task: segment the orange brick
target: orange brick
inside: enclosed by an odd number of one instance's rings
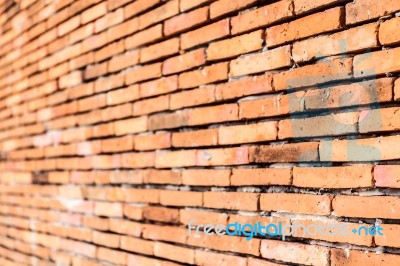
[[[208,7],[204,7],[195,10],[188,13],[184,13],[169,19],[164,22],[164,33],[166,36],[180,32],[194,27],[207,21],[208,17],[209,8]]]
[[[385,187],[396,188],[400,187],[400,175],[399,177],[400,170],[400,166],[396,165],[376,165],[374,169],[374,174],[375,186],[378,187]]]
[[[259,50],[262,48],[263,38],[263,32],[261,30],[229,39],[211,43],[207,50],[207,60],[215,60],[234,57],[235,56]]]
[[[257,2],[255,1],[257,0],[243,0],[235,1],[223,0],[219,0],[211,4],[210,9],[210,15],[211,19],[222,16],[222,15],[243,9]]]
[[[104,1],[86,10],[81,14],[82,24],[85,24],[94,20],[99,17],[104,16],[107,12],[107,2]]]
[[[372,132],[379,131],[394,131],[400,129],[400,114],[399,112],[400,108],[395,107],[393,108],[386,108],[370,110],[366,110],[361,112],[359,122],[359,131],[362,133]]]
[[[129,151],[133,149],[133,140],[132,136],[124,136],[124,137],[102,140],[101,143],[101,148],[102,152],[114,152],[125,151]]]
[[[217,143],[218,133],[216,129],[208,129],[204,130],[200,130],[185,132],[176,132],[172,134],[172,143],[173,147],[191,147],[206,146],[210,146],[217,145]]]
[[[170,96],[168,95],[164,95],[155,98],[147,99],[135,102],[133,105],[133,114],[136,116],[167,110],[169,109],[169,100]]]
[[[225,19],[209,25],[208,25],[196,30],[186,33],[181,36],[181,48],[185,50],[192,47],[224,37],[228,36],[230,33],[229,23],[229,19]]]
[[[279,131],[278,135],[279,139],[296,138],[310,137],[319,136],[329,136],[344,135],[348,134],[357,133],[359,114],[358,112],[351,112],[347,113],[341,113],[324,116],[313,117],[301,119],[295,119],[283,120],[279,121]],[[314,126],[317,124],[321,126],[317,128]]]
[[[62,36],[70,32],[79,27],[81,18],[80,16],[76,16],[69,19],[65,22],[61,24],[57,27],[58,32],[58,36]]]
[[[400,18],[397,17],[383,22],[383,23],[380,24],[379,31],[379,40],[382,45],[388,45],[399,44],[400,42],[400,37],[395,34],[396,30],[396,29],[400,28]]]
[[[240,168],[238,169],[233,169],[231,177],[231,186],[246,186],[255,185],[259,186],[280,185],[291,185],[291,168],[264,168],[260,169],[256,168]]]
[[[152,152],[143,152],[139,153],[128,153],[122,154],[122,166],[125,168],[140,168],[153,167],[155,163],[155,154]]]
[[[259,194],[255,193],[233,192],[204,192],[204,207],[210,208],[229,209],[238,210],[242,210],[257,211],[258,207],[257,206]]]
[[[201,186],[229,186],[230,182],[230,170],[222,169],[224,170],[204,169],[186,170],[182,171],[182,181],[184,185]]]
[[[94,231],[93,234],[93,243],[108,247],[113,248],[118,248],[119,246],[120,236],[115,234],[111,234]]]
[[[348,188],[369,187],[373,187],[372,178],[372,166],[354,166],[332,167],[295,167],[293,170],[293,185],[299,187],[333,188]]]
[[[157,152],[156,156],[156,168],[168,168],[175,167],[188,166],[192,166],[196,165],[196,152],[193,150],[183,150],[181,151]]]
[[[260,206],[261,210],[282,212],[299,213],[319,215],[329,215],[331,211],[331,200],[330,196],[322,195],[302,194],[280,193],[265,193],[260,195]]]
[[[154,248],[154,254],[158,257],[160,257],[177,261],[189,264],[194,264],[195,259],[194,256],[195,251],[194,250],[189,248],[176,246],[177,245],[168,244],[160,242],[156,242]]]
[[[172,39],[149,46],[145,47],[140,50],[140,61],[141,63],[154,60],[157,59],[176,54],[179,52],[179,38],[172,38]]]
[[[106,96],[107,100],[107,105],[115,105],[135,100],[139,98],[139,86],[137,85],[133,85],[126,88],[115,90],[108,92]]]
[[[178,76],[174,75],[175,76],[169,76],[143,83],[140,84],[140,97],[147,97],[168,93],[174,91],[178,89]]]
[[[106,105],[106,95],[104,94],[99,94],[94,96],[93,96],[82,99],[78,101],[78,107],[80,112],[96,109],[103,107]]]
[[[234,165],[249,164],[249,156],[248,147],[244,146],[243,147],[233,148],[214,149],[202,150],[197,151],[197,166],[206,166],[229,165]]]
[[[144,11],[161,2],[161,0],[137,0],[139,1],[135,1],[124,7],[124,14],[126,18],[132,17],[133,16]],[[115,1],[110,1],[113,2],[117,2]],[[126,2],[130,2],[132,1],[128,1]]]
[[[115,263],[113,264],[127,265],[127,257],[128,253],[123,252],[105,248],[99,247],[97,251],[97,258],[101,260],[104,260],[108,262]]]
[[[154,246],[154,242],[141,239],[127,236],[121,236],[121,249],[142,254],[153,255]],[[128,265],[130,265],[129,262]]]
[[[162,207],[149,206],[144,208],[143,212],[143,216],[145,219],[162,222],[175,223],[179,222],[179,210],[175,209]]]
[[[195,224],[208,224],[206,223],[215,224],[227,224],[228,220],[228,215],[225,213],[211,211],[192,209],[180,209],[180,219],[181,223],[187,225],[191,220],[195,220]]]
[[[394,99],[396,100],[400,100],[400,79],[398,79],[395,81],[394,88]]]
[[[123,8],[119,8],[113,12],[110,12],[111,8],[109,11],[106,15],[96,20],[94,24],[94,31],[97,33],[116,25],[122,23],[124,19],[124,15]],[[118,1],[107,1],[109,9],[111,3],[114,3]]]
[[[307,0],[294,0],[294,4],[295,12],[296,14],[300,14],[308,12],[312,10],[323,8],[325,8],[336,3],[339,3],[343,1],[341,0],[323,0],[316,2],[317,1]]]
[[[196,263],[199,265],[209,265],[210,260],[211,261],[217,261],[222,265],[226,265],[247,266],[247,260],[246,258],[237,256],[211,252],[196,249],[195,254]]]
[[[277,122],[266,122],[264,123],[260,123],[248,125],[243,125],[224,127],[220,127],[218,130],[218,140],[219,144],[230,144],[245,143],[258,142],[270,140],[275,140],[277,137]]]
[[[180,3],[180,10],[182,11],[186,11],[194,8],[198,6],[212,1],[213,0],[181,0]]]
[[[238,80],[217,85],[215,93],[217,100],[223,100],[242,97],[243,96],[262,93],[266,92],[270,92],[273,90],[272,85],[272,75],[262,75],[260,76],[254,76],[250,78],[246,78]]]
[[[138,31],[139,29],[139,20],[138,18],[134,18],[108,29],[106,33],[107,41],[108,43],[122,38]]]
[[[138,47],[153,41],[160,39],[162,36],[162,24],[159,24],[152,27],[139,32],[125,39],[125,49],[130,49]]]
[[[328,82],[332,82],[338,80],[352,78],[352,59],[348,58],[335,58],[324,62],[319,62],[315,64],[309,65],[304,66],[287,71],[276,74],[273,76],[274,82],[274,86],[275,90],[279,91],[307,86]]]
[[[156,130],[163,129],[180,127],[186,125],[187,125],[187,119],[188,121],[187,113],[184,111],[179,111],[175,113],[159,114],[153,115],[149,117],[149,129],[152,130]]]
[[[286,95],[281,95],[269,95],[265,97],[254,99],[250,98],[250,99],[239,102],[239,115],[240,119],[247,118],[270,117],[285,114],[289,114],[289,111],[294,113],[295,112],[303,111],[304,107],[297,103],[302,97],[298,97],[293,100]]]
[[[307,264],[325,266],[329,265],[330,259],[330,248],[316,245],[310,245],[298,243],[289,242],[272,240],[261,240],[261,254],[264,258],[277,260],[292,263]]]
[[[196,89],[188,91],[184,91],[173,94],[170,95],[170,107],[169,107],[171,110],[180,109],[184,107],[201,105],[204,104],[215,102],[215,86],[206,86],[208,87]]]
[[[325,57],[345,53],[352,53],[374,48],[378,46],[377,33],[378,29],[377,24],[373,23],[371,24],[364,25],[329,35],[322,36],[309,39],[294,43],[292,51],[293,60],[297,62],[303,62],[318,58]],[[343,40],[347,40],[344,43]]]
[[[175,15],[179,13],[179,1],[177,0],[172,0],[167,2],[163,5],[150,11],[139,17],[139,24],[141,29],[145,28],[160,21],[164,20]]]
[[[162,205],[169,206],[202,206],[203,196],[203,192],[185,191],[164,190],[160,190],[160,202]]]
[[[391,73],[400,71],[400,67],[397,62],[400,57],[400,48],[394,48],[392,49],[373,52],[368,53],[368,57],[364,54],[358,55],[354,57],[354,61],[353,65],[354,71],[354,77],[360,77],[375,76],[380,74]]]
[[[126,74],[125,79],[125,84],[128,85],[142,81],[160,77],[162,76],[161,72],[161,68],[162,64],[160,63],[154,63],[156,64],[146,65],[141,67],[135,68],[131,71]]]
[[[124,120],[120,120],[114,123],[115,130],[115,134],[118,135],[126,135],[124,134],[143,132],[147,130],[147,117],[143,116],[141,117],[128,119]]]
[[[198,108],[189,110],[188,119],[188,125],[192,125],[208,124],[236,120],[238,119],[238,108],[237,104],[227,104],[223,105]]]
[[[348,252],[343,249],[335,249],[337,248],[331,250],[331,265],[334,266],[344,265],[353,266],[367,264],[382,264],[390,266],[394,266],[400,263],[400,260],[398,256],[393,254],[378,254],[370,252],[351,250]]]
[[[228,77],[228,64],[224,62],[225,63],[220,63],[211,65],[206,67],[201,70],[195,70],[190,72],[186,72],[179,75],[179,87],[183,89],[191,88],[227,79]]]
[[[335,216],[340,217],[354,217],[373,218],[398,219],[399,215],[397,210],[398,210],[400,206],[400,202],[398,197],[392,196],[364,196],[342,195],[338,195],[333,199],[332,204],[333,212]]]
[[[230,77],[238,76],[266,71],[290,66],[291,64],[290,46],[284,46],[265,52],[258,54],[251,55],[231,61],[230,66]]]
[[[400,11],[400,3],[395,0],[391,0],[383,2],[376,3],[375,1],[371,0],[366,0],[362,1],[358,1],[346,4],[346,23],[347,25],[374,19]]]
[[[331,9],[318,13],[287,23],[271,27],[267,29],[266,34],[266,42],[268,47],[276,46],[315,35],[341,29],[344,25],[342,24],[344,13],[344,9],[340,7]],[[319,22],[323,21],[323,23]]]
[[[97,215],[112,217],[122,217],[123,215],[123,209],[121,204],[119,203],[100,202],[96,202],[95,204],[95,208],[94,213]]]
[[[157,190],[152,190],[149,194],[149,190],[145,189],[127,188],[124,190],[125,196],[125,201],[127,202],[148,203],[158,203],[159,201],[159,191]]]
[[[293,4],[291,0],[283,0],[275,3],[269,4],[263,7],[240,14],[232,18],[231,22],[232,28],[232,34],[236,34],[248,31],[254,29],[270,25],[270,24],[278,22],[289,17],[293,16]]]
[[[115,72],[135,65],[140,62],[139,61],[139,52],[137,51],[131,51],[124,54],[113,56],[110,60],[108,64],[108,71],[111,72]]]
[[[171,146],[171,133],[166,133],[161,132],[154,134],[150,135],[146,135],[136,136],[135,139],[135,149],[138,150],[152,150],[170,148]]]
[[[205,51],[204,47],[199,49],[195,50],[178,56],[167,59],[163,64],[163,73],[164,75],[176,73],[191,69],[195,67],[203,65],[205,62]]]

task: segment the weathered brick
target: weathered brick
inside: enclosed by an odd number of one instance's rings
[[[249,148],[249,161],[252,162],[297,162],[318,161],[319,159],[318,153],[319,143],[317,142],[306,142],[302,143],[284,144],[279,145],[257,146],[253,146]]]
[[[272,47],[308,37],[322,33],[329,32],[341,29],[344,27],[343,22],[344,12],[343,8],[338,7],[331,9],[318,13],[290,22],[268,28],[266,32],[266,42],[268,47]]]
[[[195,67],[200,66],[204,64],[206,60],[205,57],[205,48],[201,48],[175,57],[170,58],[164,61],[163,66],[163,74],[166,75],[180,72],[191,69]]]
[[[393,48],[393,49],[371,52],[367,54],[363,54],[355,56],[353,64],[354,72],[354,77],[366,77],[371,76],[373,77],[377,75],[389,73],[400,72],[400,66],[397,62],[399,61],[400,55],[400,48]]]
[[[218,130],[218,140],[219,144],[231,144],[244,143],[259,142],[271,140],[275,140],[277,137],[277,122],[265,122],[263,123],[259,123],[255,124],[234,126],[224,127],[220,127]]]
[[[379,17],[387,15],[400,11],[400,3],[395,0],[389,0],[384,2],[380,2],[376,3],[375,1],[371,0],[358,0],[351,3],[346,4],[346,24],[349,25],[369,20],[373,20]]]
[[[208,17],[209,9],[208,7],[204,7],[195,10],[188,13],[184,13],[169,19],[164,22],[164,34],[168,36],[169,35],[184,31],[185,30],[192,28],[203,23],[207,21]]]
[[[195,70],[190,72],[186,72],[179,75],[179,79],[178,83],[180,88],[185,89],[195,87],[202,85],[228,79],[228,63],[217,63],[219,64],[214,64],[210,66],[207,66],[200,70]]]

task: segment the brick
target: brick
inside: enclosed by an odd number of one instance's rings
[[[359,131],[362,133],[372,132],[379,131],[397,131],[400,127],[400,117],[399,108],[396,107],[392,108],[386,108],[370,110],[366,110],[361,112],[359,122]]]
[[[106,2],[102,2],[84,11],[81,15],[82,20],[82,24],[85,24],[94,20],[97,18],[98,18],[105,15],[107,11],[107,4]]]
[[[307,90],[304,96],[304,105],[307,110],[326,109],[324,108],[330,109],[361,105],[383,102],[389,102],[392,98],[392,92],[393,80],[390,78],[383,78],[368,81],[356,82],[343,85],[329,86],[325,88]],[[293,93],[294,100],[298,96]]]
[[[57,27],[58,35],[58,36],[62,36],[65,35],[70,32],[79,27],[81,19],[81,17],[80,16],[76,16],[69,19],[65,22],[61,24]]]
[[[240,119],[247,118],[269,117],[292,113],[303,111],[304,107],[298,104],[298,99],[302,99],[302,97],[298,97],[293,100],[286,95],[281,95],[270,95],[256,99],[245,99],[241,102],[239,102],[239,115]]]
[[[293,44],[292,54],[293,56],[293,60],[297,62],[304,62],[319,58],[346,53],[360,52],[364,50],[376,48],[378,44],[377,36],[378,28],[376,24],[372,23],[336,33],[330,35],[326,35],[304,40]]]
[[[225,37],[229,35],[230,33],[229,23],[229,19],[225,19],[214,23],[195,30],[184,34],[181,37],[181,48],[185,50],[201,44]]]
[[[204,169],[197,169],[195,170],[186,170],[182,171],[182,182],[184,185],[203,186],[230,186],[230,170],[222,169],[224,170]]]
[[[165,75],[177,73],[192,69],[193,68],[205,64],[206,59],[205,58],[205,48],[201,48],[175,57],[170,58],[164,61],[163,66],[163,74]]]
[[[121,239],[121,249],[142,254],[153,255],[154,246],[154,242],[132,237],[126,236],[122,236]],[[128,261],[130,260],[128,257]],[[128,265],[130,265],[129,262]]]
[[[179,88],[184,89],[191,88],[227,79],[228,77],[228,64],[224,62],[225,63],[220,63],[205,67],[200,70],[195,70],[190,72],[186,72],[179,75],[179,79],[178,84],[179,84]]]
[[[240,14],[232,18],[231,22],[232,28],[232,34],[236,34],[248,31],[250,30],[267,26],[273,23],[276,23],[292,16],[293,16],[293,5],[292,1],[288,0],[283,0],[275,3],[269,4],[263,7]]]
[[[218,133],[216,129],[207,129],[205,130],[200,130],[184,132],[176,132],[172,134],[172,146],[175,147],[189,147],[210,146],[217,145],[218,135]]]
[[[162,205],[169,206],[202,206],[203,196],[203,192],[185,191],[163,190],[161,191],[160,192],[160,202]]]
[[[399,158],[400,155],[398,151],[392,148],[398,140],[398,136],[388,136],[386,137],[374,138],[358,139],[348,140],[326,141],[322,141],[320,145],[320,160],[323,161],[372,161],[391,160]],[[332,145],[333,142],[336,145]]]
[[[303,143],[297,143],[278,145],[259,146],[255,146],[249,147],[249,162],[296,162],[318,161],[318,152],[319,142],[305,142]]]
[[[120,236],[115,234],[110,234],[94,231],[93,234],[93,242],[107,247],[114,248],[118,248],[119,246]]]
[[[119,203],[100,202],[96,202],[95,204],[95,208],[94,213],[97,215],[112,217],[122,217],[123,215],[123,209],[121,204]]]
[[[135,65],[140,62],[139,61],[139,52],[137,51],[131,51],[124,54],[117,55],[112,57],[108,64],[108,71],[111,72],[115,72]]]
[[[297,167],[293,168],[293,185],[299,187],[331,188],[339,189],[340,188],[352,188],[373,187],[372,166],[364,165],[361,166],[354,166],[332,167]]]
[[[178,171],[162,170],[156,170],[152,171],[149,171],[144,174],[144,182],[146,183],[159,184],[182,184],[181,175],[182,174]]]
[[[246,143],[266,141],[271,140],[275,140],[277,137],[277,122],[266,122],[264,123],[259,123],[255,124],[234,126],[224,127],[220,127],[218,130],[218,140],[219,144],[231,144]]]
[[[182,151],[178,151],[158,152],[156,155],[156,163],[155,161],[156,168],[168,168],[175,167],[192,166],[196,165],[196,152],[193,150],[180,150]]]
[[[262,75],[260,76],[254,76],[250,78],[245,78],[238,80],[217,85],[216,87],[215,96],[217,100],[223,100],[242,97],[243,96],[262,93],[266,92],[270,92],[273,90],[272,85],[272,75]]]
[[[390,266],[396,266],[400,261],[398,256],[391,254],[379,254],[368,252],[352,250],[348,252],[343,249],[335,249],[337,248],[331,250],[331,265],[335,266],[344,265],[352,266],[366,264],[382,264]]]
[[[219,253],[209,252],[201,250],[195,250],[195,259],[197,264],[200,265],[209,265],[210,260],[211,261],[218,261],[221,266],[234,265],[240,266],[244,266],[248,265],[247,262],[246,258],[232,255],[228,255]]]
[[[348,58],[334,58],[328,60],[324,62],[319,62],[315,64],[309,65],[304,66],[287,71],[276,74],[273,76],[274,82],[274,86],[275,90],[280,91],[289,89],[293,88],[297,88],[330,82],[336,81],[337,80],[348,79],[352,77],[352,59]]]
[[[210,9],[210,15],[211,19],[236,11],[238,11],[247,7],[257,2],[255,1],[257,0],[244,0],[234,1],[224,0],[220,0],[211,4]]]
[[[375,76],[381,74],[391,73],[400,71],[400,67],[397,63],[400,56],[400,48],[393,48],[393,49],[378,51],[365,54],[358,55],[354,57],[354,61],[353,65],[354,71],[354,77],[362,77]]]
[[[229,39],[211,43],[207,50],[207,60],[215,60],[229,58],[239,55],[255,51],[262,49],[263,39],[263,32],[260,30],[254,32]]]
[[[178,76],[174,75],[176,76],[170,76],[150,81],[143,83],[140,84],[140,97],[148,97],[167,93],[172,92],[178,89]]]
[[[329,248],[321,246],[315,245],[309,245],[298,243],[292,243],[283,241],[269,240],[261,240],[261,254],[264,258],[277,260],[286,262],[304,264],[316,265],[325,266],[329,265],[330,261],[330,256]]]
[[[271,262],[266,260],[254,258],[248,258],[247,265],[248,266],[278,266],[279,264]]]
[[[122,155],[122,166],[125,168],[140,168],[153,167],[155,163],[155,154],[152,152],[143,152],[139,153],[126,153]]]
[[[175,15],[179,13],[179,1],[177,0],[172,0],[167,2],[163,5],[150,11],[139,17],[139,24],[141,29],[145,28],[160,21],[164,20]]]
[[[131,71],[126,74],[125,79],[125,84],[128,85],[142,81],[156,78],[161,77],[161,63],[154,63],[156,64],[146,65],[141,67],[135,68]]]
[[[215,224],[227,224],[228,220],[228,215],[225,213],[211,211],[192,209],[181,209],[180,212],[180,219],[181,223],[187,225],[191,220],[195,220],[195,224],[208,224],[206,223]]]
[[[198,151],[197,156],[197,166],[205,166],[228,165],[233,165],[248,164],[249,162],[248,148],[244,146],[244,147],[233,148],[217,149],[202,150]]]
[[[95,61],[97,62],[102,61],[111,57],[116,54],[120,54],[120,53],[124,52],[124,45],[123,41],[117,41],[119,42],[114,42],[106,46],[95,52]]]
[[[215,123],[236,120],[238,119],[238,106],[235,104],[226,104],[224,105],[205,107],[201,108],[191,109],[188,115],[188,125],[195,125]]]
[[[210,103],[215,102],[215,86],[208,86],[206,87],[192,90],[188,91],[184,91],[173,94],[170,95],[170,104],[169,108],[172,110],[180,109],[184,107],[201,105]]]
[[[185,30],[192,28],[203,23],[207,21],[208,17],[209,7],[205,7],[194,10],[188,13],[184,13],[169,19],[164,22],[164,33],[166,36],[184,31]]]
[[[109,12],[104,16],[96,20],[94,24],[94,31],[97,33],[107,29],[118,24],[122,23],[124,19],[124,15],[123,8],[118,8],[120,9],[117,9],[113,12]],[[110,7],[110,3],[117,2],[115,1],[107,1],[109,5],[108,7]]]
[[[292,176],[291,175],[291,168],[239,168],[234,170],[233,168],[231,178],[230,176],[232,186],[258,186],[281,185],[290,185]]]
[[[130,49],[135,48],[154,41],[160,39],[162,36],[162,26],[163,25],[159,24],[152,27],[139,32],[125,39],[125,49],[129,50]]]
[[[182,11],[186,11],[194,8],[200,5],[202,5],[212,1],[213,0],[181,0],[180,3],[180,10]]]
[[[204,207],[211,208],[225,209],[242,210],[257,211],[258,195],[257,193],[230,192],[204,192]]]
[[[377,4],[371,0],[366,0],[362,1],[358,0],[358,1],[351,3],[346,4],[346,24],[349,25],[357,23],[375,19],[379,17],[391,14],[400,11],[400,4],[398,1],[392,0],[381,2]]]
[[[140,61],[141,63],[173,55],[179,52],[179,38],[173,38],[166,41],[155,44],[141,49],[140,52]]]
[[[165,95],[154,98],[147,99],[135,102],[133,105],[133,114],[136,116],[167,110],[169,109],[169,102],[170,96],[168,95]]]
[[[154,252],[156,256],[189,264],[194,264],[195,259],[194,256],[195,251],[192,249],[184,247],[179,247],[175,245],[168,244],[159,242],[157,242],[154,247]]]
[[[128,119],[124,120],[120,120],[114,123],[115,130],[115,134],[118,135],[126,135],[124,134],[143,132],[147,130],[147,117],[143,116],[141,117]]]
[[[397,17],[392,19],[385,21],[379,25],[379,40],[382,45],[390,45],[399,44],[400,42],[400,37],[395,34],[396,30],[400,27],[400,18]]]
[[[187,113],[184,111],[179,111],[175,113],[158,114],[154,115],[153,115],[149,117],[149,129],[152,130],[165,129],[170,128],[174,128],[186,125],[188,120]]]
[[[396,100],[400,100],[400,79],[398,79],[395,81],[394,88],[394,99]]]
[[[385,187],[396,188],[400,187],[399,182],[399,177],[400,167],[397,165],[378,165],[374,167],[374,171],[373,175],[374,175],[375,186],[378,187]]]
[[[331,211],[331,197],[324,195],[301,194],[281,193],[263,193],[260,197],[260,210],[283,212],[298,213],[320,215],[329,215]]]
[[[373,218],[398,219],[398,213],[397,211],[400,205],[399,198],[392,196],[362,196],[344,195],[340,195],[335,197],[332,202],[332,206],[334,215],[338,217],[354,217]]]
[[[272,47],[308,37],[322,33],[324,33],[342,29],[344,25],[343,26],[344,9],[340,7],[331,9],[318,13],[290,22],[268,28],[266,32],[266,42],[268,47]],[[324,23],[319,23],[322,19]]]
[[[171,133],[164,132],[160,132],[155,134],[150,135],[146,135],[136,136],[135,139],[135,149],[138,150],[150,150],[163,149],[170,148],[171,146]]]
[[[129,151],[133,149],[133,140],[132,136],[124,136],[124,137],[102,140],[101,143],[101,148],[102,152],[112,152],[125,151]]]
[[[106,95],[104,94],[99,94],[97,95],[85,98],[82,99],[78,101],[78,106],[79,112],[88,111],[88,110],[97,109],[105,106],[106,104]]]
[[[71,87],[78,85],[82,82],[82,73],[79,71],[75,71],[68,74],[61,77],[60,77],[58,85],[60,88],[64,88]]]
[[[358,112],[351,112],[347,113],[341,113],[328,115],[301,119],[295,119],[281,120],[278,125],[279,131],[278,135],[279,139],[298,138],[320,136],[328,136],[345,135],[355,133],[357,133],[359,114]],[[318,128],[314,127],[319,124]]]
[[[124,190],[125,197],[125,201],[127,202],[146,203],[158,203],[159,201],[159,191],[157,190],[152,190],[150,194],[149,191],[145,189],[128,188]]]
[[[111,28],[109,28],[105,34],[106,34],[107,41],[108,43],[122,38],[126,36],[133,34],[131,33],[136,33],[139,29],[139,20],[138,18],[134,18],[129,20],[115,26]],[[126,41],[124,44],[126,45]]]
[[[233,60],[230,64],[230,76],[232,77],[262,72],[281,68],[290,66],[291,64],[290,46],[284,46],[258,54],[255,54]]]
[[[138,0],[124,7],[124,14],[126,18],[132,17],[133,16],[146,10],[147,10],[152,7],[161,2],[161,0]]]
[[[137,85],[133,85],[128,87],[108,92],[106,96],[107,100],[107,105],[115,105],[135,100],[139,98],[139,86]]]
[[[104,261],[110,262],[115,264],[126,265],[127,263],[127,253],[110,249],[100,247],[97,251],[97,258],[101,260],[106,260]]]

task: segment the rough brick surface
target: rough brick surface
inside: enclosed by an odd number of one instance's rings
[[[398,191],[400,187],[400,34],[400,0],[276,0],[272,1],[250,0],[1,0],[0,6],[0,265],[127,266],[232,265],[245,266],[311,265],[331,266],[348,265],[400,265],[400,201]],[[189,233],[187,225],[235,224],[281,223],[298,227],[290,236],[254,236],[246,241],[249,230],[239,236],[221,236]],[[381,225],[384,235],[354,234],[352,229]],[[327,227],[325,234],[305,234],[305,226],[311,231],[316,224]],[[332,234],[335,227],[351,229],[347,235]]]

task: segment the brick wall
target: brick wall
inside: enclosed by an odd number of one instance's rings
[[[1,0],[0,5],[0,265],[209,265],[265,266],[270,265],[400,265],[400,164],[400,104],[400,21],[398,0],[320,0],[275,0],[267,1],[245,0],[90,0]],[[294,234],[283,241],[279,236],[256,237],[249,241],[239,236],[189,236],[187,226],[193,218],[201,224],[274,222],[355,226],[364,225],[381,225],[385,235],[338,236]]]

